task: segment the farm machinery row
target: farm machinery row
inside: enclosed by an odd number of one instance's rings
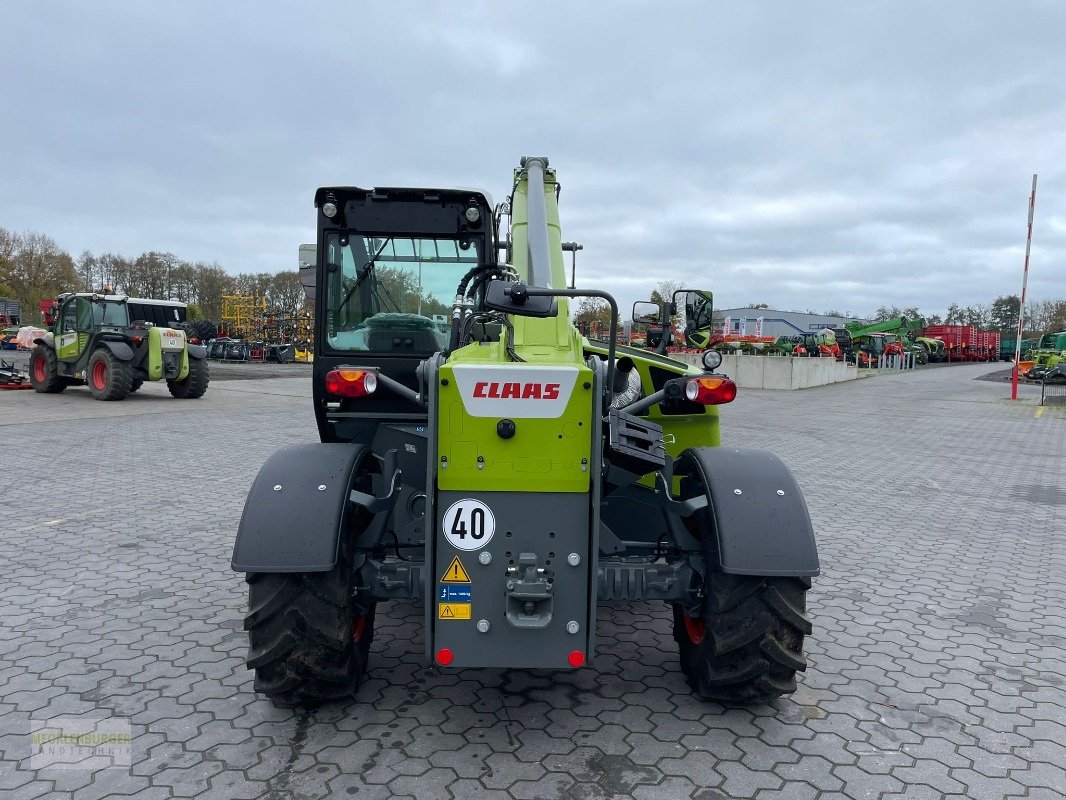
[[[921,319],[898,317],[874,323],[850,322],[842,326],[783,336],[766,336],[758,329],[752,334],[731,330],[729,321],[702,322],[696,327],[686,322],[684,328],[672,327],[672,338],[678,344],[667,349],[672,353],[685,352],[696,353],[706,349],[749,355],[787,355],[795,357],[827,357],[856,364],[861,367],[873,367],[891,360],[916,365],[948,362],[992,362],[1003,357],[1000,333],[966,325],[946,325],[926,326]],[[634,313],[634,320],[647,329],[634,332],[633,338],[649,348],[658,349],[667,322]],[[1006,360],[1014,358],[1012,349]]]

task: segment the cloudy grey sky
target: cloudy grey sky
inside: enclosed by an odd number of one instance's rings
[[[547,154],[561,179],[564,235],[586,245],[578,261],[579,284],[613,290],[626,305],[666,278],[713,289],[720,308],[760,301],[775,307],[866,312],[886,303],[942,312],[949,302],[981,303],[1019,289],[1030,175],[1040,173],[1030,294],[1036,298],[1066,296],[1066,2],[1041,2],[555,2],[519,3],[459,2],[50,2],[0,3],[0,227],[46,231],[70,252],[169,250],[188,260],[218,261],[232,271],[291,269],[300,242],[313,240],[313,189],[326,184],[484,186],[499,200],[509,191],[512,169],[521,154]]]

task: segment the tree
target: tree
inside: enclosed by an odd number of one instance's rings
[[[0,283],[9,287],[14,297],[24,309],[36,309],[40,301],[77,288],[78,278],[73,259],[49,236],[35,232],[15,234],[5,232],[5,236],[0,237]]]
[[[686,288],[683,281],[673,281],[665,280],[657,283],[655,289],[651,292],[650,301],[657,303],[671,303],[675,293]],[[671,324],[678,328],[684,325],[684,307],[679,307],[676,314],[671,315]]]
[[[593,330],[606,329],[610,324],[611,314],[610,309],[604,300],[597,298],[582,298],[579,302],[573,321],[576,327],[582,332],[587,334]]]
[[[992,303],[990,312],[991,324],[1003,334],[1009,333],[1017,330],[1020,307],[1020,299],[1018,295],[998,296]]]
[[[951,303],[946,312],[944,324],[947,325],[957,325],[964,324],[965,312],[957,303]]]
[[[753,309],[769,309],[772,307],[766,303],[751,303],[746,307]]]
[[[978,304],[966,307],[963,311],[963,324],[982,328],[990,326],[990,316],[989,307]]]
[[[297,270],[287,270],[274,274],[271,279],[267,296],[270,307],[286,315],[295,315],[301,308],[305,299],[304,291]]]
[[[876,311],[874,319],[875,322],[883,322],[897,317],[904,316],[903,310],[898,307],[894,306],[891,307],[881,306]]]

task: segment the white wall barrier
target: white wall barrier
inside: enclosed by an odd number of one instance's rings
[[[807,388],[852,380],[859,377],[859,369],[853,364],[847,364],[828,357],[815,358],[805,357],[737,355],[724,355],[720,371],[728,375],[742,388],[789,390]],[[700,355],[696,354],[679,354],[674,357],[701,367]]]

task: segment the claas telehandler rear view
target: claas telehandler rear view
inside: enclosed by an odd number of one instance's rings
[[[602,291],[566,289],[556,175],[542,156],[522,159],[509,202],[495,209],[487,195],[472,190],[338,187],[318,189],[315,340],[313,399],[321,442],[285,447],[266,461],[248,494],[231,565],[247,575],[249,658],[257,689],[280,705],[309,705],[353,695],[366,669],[378,602],[403,601],[423,604],[425,658],[446,669],[475,667],[573,669],[588,665],[596,651],[597,607],[614,601],[670,603],[682,669],[700,696],[728,703],[762,703],[796,690],[795,673],[804,669],[805,595],[820,567],[809,516],[798,486],[783,463],[767,451],[719,446],[718,404],[732,402],[737,388],[729,378],[647,351],[615,345],[619,319],[614,299]],[[611,306],[611,339],[586,341],[570,322],[569,303],[573,297],[597,297]],[[693,302],[703,308],[711,296],[703,291]]]

